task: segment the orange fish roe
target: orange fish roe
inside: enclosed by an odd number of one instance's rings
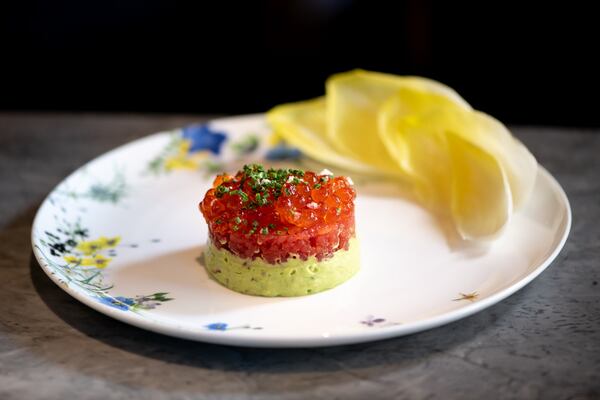
[[[313,255],[319,260],[329,257],[339,249],[348,249],[349,239],[355,236],[354,201],[356,193],[349,178],[292,169],[266,169],[259,164],[245,165],[235,176],[224,174],[217,176],[211,189],[207,192],[199,207],[208,224],[211,242],[218,248],[223,248],[242,258],[252,258],[261,257],[266,261],[274,264],[295,257],[305,260]]]

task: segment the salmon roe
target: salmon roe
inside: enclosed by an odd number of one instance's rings
[[[269,263],[283,262],[291,257],[305,260],[313,255],[319,260],[329,257],[338,249],[348,249],[349,241],[355,234],[354,213],[354,200],[357,194],[348,178],[292,169],[266,169],[259,164],[247,165],[234,176],[223,174],[217,176],[199,206],[209,228],[210,239],[217,248],[223,248],[242,258],[261,257]]]

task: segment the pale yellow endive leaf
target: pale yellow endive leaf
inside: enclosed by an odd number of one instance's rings
[[[451,157],[451,214],[457,230],[464,239],[491,239],[496,237],[508,223],[512,214],[512,199],[507,178],[500,164],[496,158],[481,148],[464,139],[460,135],[448,132],[446,136],[449,153]]]
[[[279,106],[270,111],[267,117],[275,132],[309,156],[319,161],[354,171],[391,175],[409,184],[414,196],[431,210],[449,217],[462,237],[469,240],[493,239],[506,225],[515,209],[523,205],[532,190],[537,172],[537,162],[525,146],[515,139],[504,125],[489,115],[474,110],[452,89],[438,82],[424,78],[399,76],[356,70],[331,76],[326,83],[326,97]]]
[[[305,154],[323,163],[330,164],[354,171],[372,171],[373,168],[358,161],[347,157],[333,149],[325,134],[326,128],[325,114],[326,114],[324,97],[311,100],[281,105],[274,108],[267,113],[267,119],[276,134],[286,140],[290,145],[298,148]]]
[[[341,153],[383,170],[395,170],[394,162],[389,155],[385,145],[377,135],[378,121],[378,114],[381,106],[388,98],[404,88],[422,91],[426,93],[435,93],[446,98],[460,107],[470,110],[470,106],[452,89],[440,83],[425,78],[405,76],[399,76],[358,70],[333,75],[326,81],[327,127],[327,134],[334,147]]]

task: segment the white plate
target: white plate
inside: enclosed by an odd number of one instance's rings
[[[492,305],[512,294],[540,274],[558,254],[570,230],[571,214],[567,198],[559,185],[549,173],[540,167],[534,193],[526,207],[516,214],[504,234],[487,249],[453,247],[428,213],[397,194],[392,186],[380,183],[357,182],[358,196],[356,204],[357,230],[361,243],[362,269],[354,278],[337,288],[318,294],[296,298],[263,298],[238,294],[209,279],[198,258],[207,239],[207,227],[197,208],[215,173],[224,169],[231,171],[250,161],[298,156],[294,150],[281,146],[269,147],[268,128],[260,115],[216,120],[207,125],[156,134],[121,147],[93,160],[64,180],[41,205],[31,230],[34,252],[44,271],[65,291],[85,304],[111,317],[142,328],[178,337],[209,342],[245,346],[277,347],[322,346],[370,341],[413,333],[458,320]],[[300,158],[299,162],[310,167],[310,160]]]

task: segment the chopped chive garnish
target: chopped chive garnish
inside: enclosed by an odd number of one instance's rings
[[[215,197],[220,198],[226,194],[231,195],[238,195],[245,204],[244,209],[254,209],[271,203],[284,193],[288,196],[293,195],[293,190],[285,186],[287,184],[297,185],[302,184],[309,184],[302,179],[305,175],[305,171],[298,169],[276,169],[272,168],[266,169],[261,165],[257,164],[246,164],[235,178],[231,177],[215,188]],[[321,177],[321,182],[325,182],[324,178],[329,177]],[[318,182],[317,187],[322,186]]]
[[[223,196],[224,194],[229,192],[230,190],[230,188],[226,186],[222,185],[219,185],[216,189],[216,196],[219,198]]]
[[[231,190],[228,192],[230,196],[231,195],[235,195],[235,194],[239,195],[243,202],[247,202],[248,200],[248,195],[244,192],[242,190],[236,189],[238,190]]]

